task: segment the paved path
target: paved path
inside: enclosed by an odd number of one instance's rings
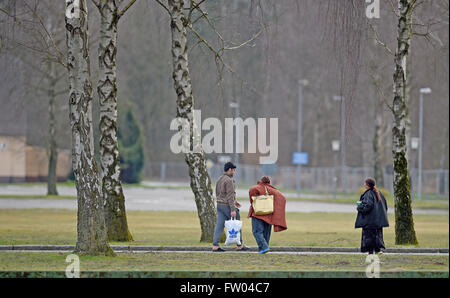
[[[210,246],[134,246],[118,245],[111,245],[115,252],[128,253],[212,253]],[[359,248],[351,247],[324,247],[278,246],[273,246],[270,253],[277,254],[311,255],[318,254],[340,254],[365,255],[359,251]],[[0,245],[0,252],[70,252],[74,250],[74,245]],[[422,255],[445,256],[449,256],[449,248],[389,248],[385,250],[385,255]],[[236,251],[234,247],[223,247],[226,253],[257,253],[257,247],[249,247],[250,251],[242,252]]]
[[[126,210],[133,210],[175,211],[196,211],[196,205],[191,190],[182,188],[178,189],[157,188],[127,187],[124,191],[126,198]],[[77,204],[75,199],[12,199],[4,198],[0,200],[0,209],[50,208],[65,209],[77,209]],[[287,201],[286,212],[332,212],[355,213],[356,209],[355,204],[348,204],[317,202]],[[5,195],[27,195],[34,196],[38,194],[46,195],[46,187],[41,185],[22,187],[18,185],[0,186],[0,194]],[[425,209],[414,209],[413,214],[449,214],[449,210]],[[76,196],[76,191],[74,187],[64,187],[58,187],[59,195]],[[247,213],[250,205],[248,200],[241,201],[242,206],[241,211],[243,214]],[[247,190],[238,189],[237,192],[238,197],[244,197],[248,196]],[[393,208],[390,208],[389,213],[393,213]]]
[[[268,254],[276,254],[299,255],[367,255],[366,253],[354,252],[272,252],[272,251]],[[449,256],[449,253],[385,253],[382,255],[390,255],[427,256]],[[41,253],[72,253],[65,250],[57,250],[53,251],[43,250],[15,250],[13,251],[0,251],[0,255],[3,252],[13,252],[18,253],[22,252]],[[197,253],[216,254],[215,252],[209,251],[204,251],[200,252],[196,251],[150,251],[153,253]],[[219,254],[241,254],[245,253],[254,254],[258,254],[258,252],[254,251],[238,252],[229,250],[229,251],[222,252]],[[150,253],[151,252],[146,251],[132,251],[134,252],[127,251],[115,250],[115,253]]]

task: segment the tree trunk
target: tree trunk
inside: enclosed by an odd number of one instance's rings
[[[382,152],[383,148],[382,143],[383,145],[382,130],[382,114],[381,116],[382,111],[377,111],[375,119],[376,119],[374,135],[373,142],[373,147],[374,159],[373,157],[374,165],[374,178],[379,186],[384,185],[382,166]]]
[[[77,240],[75,251],[82,254],[101,255],[114,254],[108,243],[101,192],[99,181],[97,164],[94,157],[92,119],[92,88],[90,74],[90,65],[88,48],[88,14],[86,0],[79,0],[79,12],[75,6],[75,13],[65,17],[68,54],[67,64],[69,76],[69,102],[70,122],[72,130],[72,164],[76,183],[78,208],[77,219]],[[76,5],[77,1],[66,1],[66,7]]]
[[[56,97],[55,92],[56,84],[57,80],[55,76],[54,66],[52,62],[48,62],[49,70],[49,87],[48,91],[49,101],[49,152],[48,157],[49,161],[48,165],[47,186],[47,195],[58,195],[56,184],[57,180],[57,175],[56,171],[57,167],[57,157],[58,155],[56,137],[55,114],[55,101]]]
[[[133,239],[128,227],[125,208],[125,199],[120,178],[120,160],[118,147],[117,128],[117,87],[116,64],[117,41],[118,8],[115,0],[109,0],[105,1],[100,1],[98,8],[101,16],[100,39],[98,51],[99,69],[98,93],[100,104],[100,157],[102,169],[102,189],[105,211],[105,219],[108,237],[112,241],[132,241]]]
[[[406,115],[405,119],[406,125],[405,134],[407,151],[406,152],[406,158],[410,163],[411,159],[410,157],[411,145],[411,117],[410,113],[411,103],[411,68],[412,64],[411,49],[411,43],[409,46],[408,54],[406,62],[406,67],[405,71],[406,75],[405,88]]]
[[[183,119],[190,121],[190,134],[191,140],[195,137],[200,136],[196,126],[193,122],[194,98],[192,92],[192,85],[188,65],[187,44],[186,31],[187,21],[183,11],[184,4],[184,0],[169,0],[168,2],[171,15],[172,47],[174,87],[177,94],[177,117]],[[189,173],[191,181],[190,185],[194,194],[201,226],[201,242],[212,242],[217,215],[216,209],[214,203],[211,180],[207,171],[205,155],[201,148],[199,153],[185,153],[185,160],[189,167]]]
[[[410,182],[408,170],[406,135],[406,125],[407,108],[405,95],[406,79],[406,68],[411,32],[411,18],[414,0],[398,0],[398,38],[397,49],[395,57],[394,88],[393,113],[394,121],[392,130],[393,140],[394,179],[395,215],[396,226],[395,224],[396,244],[418,244],[414,228],[414,224],[411,203]]]

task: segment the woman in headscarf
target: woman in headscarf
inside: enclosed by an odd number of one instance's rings
[[[267,193],[274,196],[274,204],[273,213],[262,215],[256,215],[254,210],[251,203],[249,211],[248,218],[252,217],[252,231],[258,246],[258,250],[261,255],[269,251],[269,244],[272,226],[274,226],[274,232],[279,232],[287,229],[285,217],[285,210],[286,200],[283,194],[270,184],[271,182],[269,177],[264,176],[256,185],[250,188],[249,193],[250,204],[252,201],[252,197],[263,195]]]
[[[361,252],[367,252],[370,254],[377,253],[381,253],[385,246],[383,238],[383,227],[389,227],[387,212],[388,209],[385,197],[376,187],[376,181],[372,178],[367,178],[365,181],[365,185],[366,191],[362,194],[358,203],[357,210],[358,212],[355,224],[355,228],[362,228],[361,248]]]

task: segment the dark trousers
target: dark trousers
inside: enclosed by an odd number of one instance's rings
[[[231,209],[229,205],[227,205],[217,204],[217,220],[214,233],[213,241],[213,245],[215,246],[219,246],[219,242],[225,226],[225,221],[230,220],[231,218]],[[239,209],[236,208],[236,219],[240,221],[240,216]],[[242,236],[242,231],[240,231],[240,237],[241,245],[243,245]]]
[[[260,219],[253,217],[252,218],[252,232],[257,243],[259,251],[265,250],[269,247],[269,243],[271,234],[271,231],[272,225],[271,225]]]
[[[382,228],[376,228],[372,229],[368,228],[363,228],[362,230],[361,247],[361,252],[367,252],[370,254],[377,253],[381,251],[381,249],[385,249],[385,246],[383,238],[383,233]]]

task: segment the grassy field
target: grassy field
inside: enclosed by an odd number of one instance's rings
[[[121,253],[114,257],[96,256],[80,256],[80,271],[87,271],[99,270],[114,271],[124,270],[131,271],[137,270],[158,271],[182,270],[197,271],[255,270],[259,271],[276,270],[300,270],[305,271],[309,270],[326,271],[366,271],[365,255],[293,255],[271,254],[263,255],[244,253],[215,254],[209,253],[168,253],[153,252],[136,254],[128,253]],[[65,260],[68,253],[0,252],[0,271],[18,271],[22,270],[49,271],[59,270],[64,271],[68,264]],[[428,271],[433,270],[448,271],[449,265],[449,256],[420,256],[382,255],[380,259],[380,271],[387,271]]]
[[[76,211],[52,209],[0,209],[0,244],[6,245],[23,244],[76,244]],[[354,229],[355,215],[346,213],[287,213],[287,220],[288,230],[278,233],[272,233],[270,246],[319,246],[360,247],[361,229]],[[199,220],[195,212],[141,211],[127,211],[130,230],[135,240],[132,242],[111,244],[144,245],[169,245],[184,246],[211,245],[208,243],[199,243],[200,235]],[[449,247],[449,215],[415,215],[415,227],[419,242],[418,247]],[[251,231],[251,220],[246,218],[246,214],[242,214],[243,226],[243,240],[249,246],[257,246]],[[392,227],[385,229],[385,242],[388,247],[399,247],[394,245],[394,217],[390,214],[389,219]]]
[[[306,192],[305,190],[304,194],[309,194],[322,195],[322,197],[313,198],[297,197],[288,197],[287,200],[290,201],[302,201],[306,202],[310,201],[317,202],[336,203],[341,204],[353,204],[361,198],[359,193],[350,194],[352,193],[338,193],[335,200],[329,193],[313,192]],[[423,195],[421,200],[412,200],[412,208],[417,209],[434,209],[449,210],[449,201],[448,197],[443,197],[428,195]],[[393,196],[384,191],[388,207],[393,209],[395,204]],[[248,197],[241,197],[240,200],[248,200]],[[285,190],[285,192],[294,192],[291,190]]]

